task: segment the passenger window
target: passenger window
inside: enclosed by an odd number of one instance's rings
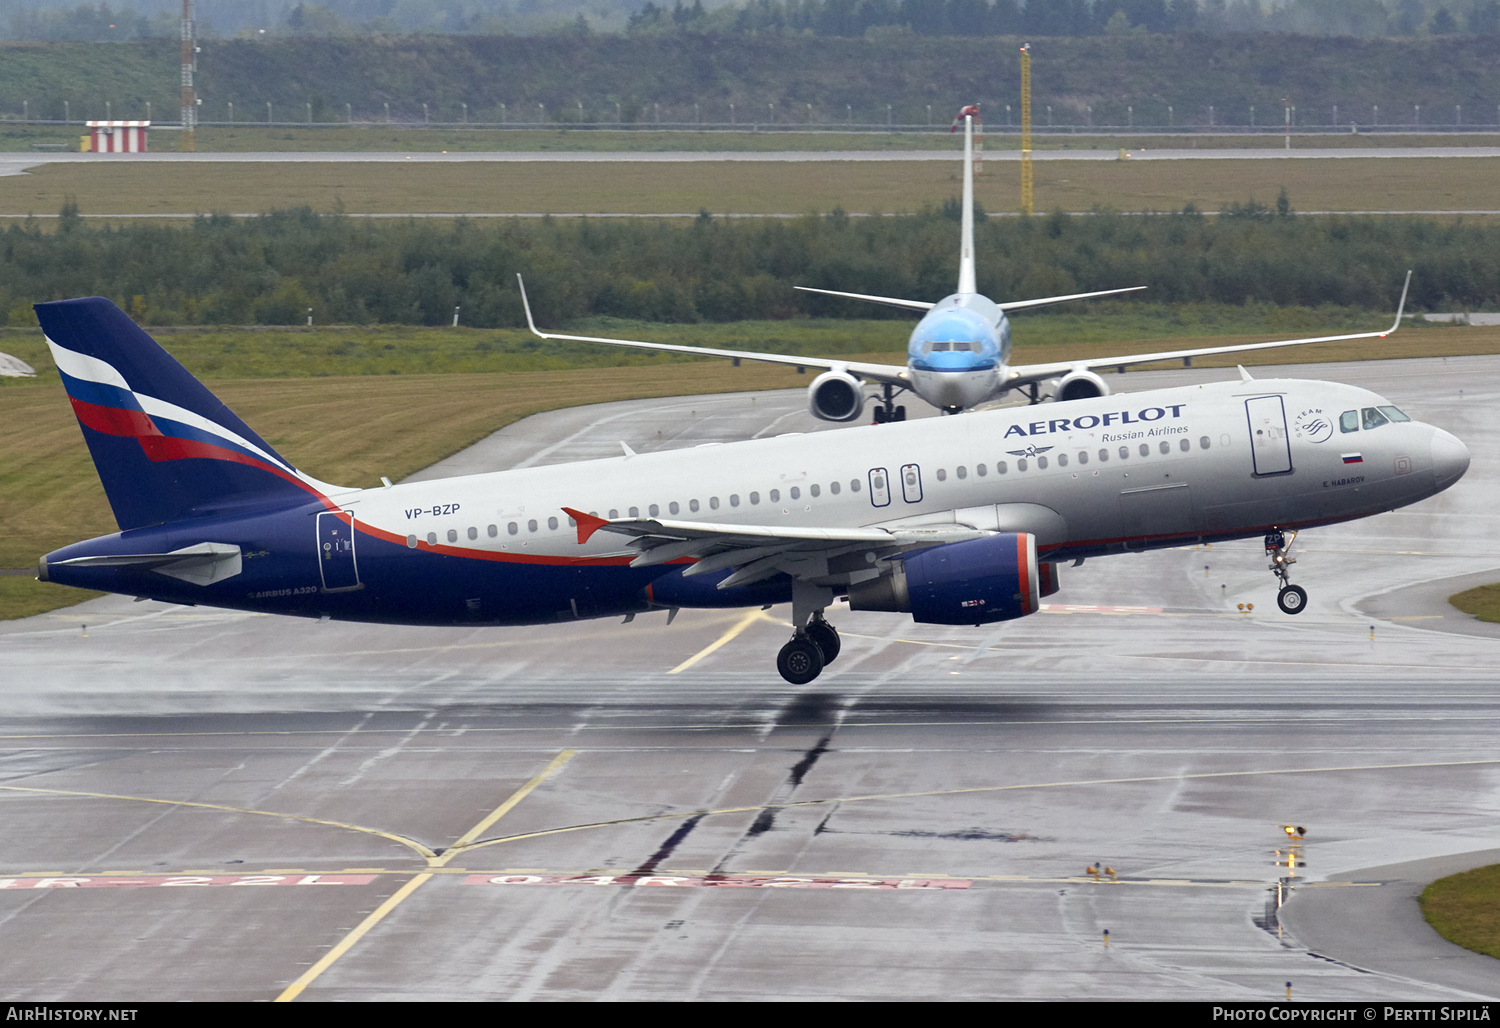
[[[518,524],[515,522],[510,522],[507,527],[508,534],[513,535],[518,534],[519,528]]]
[[[1201,437],[1199,442],[1200,448],[1205,450],[1209,449],[1211,444],[1210,437],[1205,435]]]
[[[450,543],[457,543],[458,535],[456,530],[451,529],[447,531],[447,541]]]
[[[987,465],[981,464],[976,466],[976,472],[979,477],[985,477],[987,474]]]
[[[1119,455],[1122,460],[1128,459],[1130,452],[1128,446],[1121,446],[1119,449]]]
[[[490,524],[487,528],[487,535],[491,538],[497,537],[498,533],[498,527],[494,524]]]
[[[752,505],[757,505],[760,501],[760,496],[758,492],[752,491],[749,495],[749,500]]]
[[[530,519],[528,522],[528,531],[535,532],[538,530],[538,522],[534,519]]]
[[[639,518],[639,508],[633,506],[628,509],[628,516],[631,518]]]
[[[729,500],[731,507],[738,507],[740,503],[740,498],[738,494],[730,494]]]
[[[1059,454],[1057,458],[1060,467],[1066,467],[1068,464],[1068,456],[1065,454]]]
[[[1018,472],[1025,472],[1028,468],[1028,462],[1024,457],[1017,460],[1017,468]]]
[[[831,482],[829,487],[831,494],[836,495],[840,494],[840,483],[836,480]]]
[[[558,529],[558,519],[555,517],[549,517],[548,524],[549,529],[554,530]]]
[[[1364,408],[1362,411],[1362,427],[1367,430],[1375,428],[1388,423],[1388,419],[1375,408]]]
[[[1007,462],[1003,461],[997,462],[997,474],[1003,475],[1007,473]]]
[[[775,503],[780,501],[780,495],[779,490],[773,489],[768,492],[768,497],[771,502]]]
[[[467,535],[470,540],[475,540],[478,536],[478,530],[474,526],[467,529]]]
[[[427,541],[430,545],[434,545],[438,542],[438,538],[436,532],[429,532],[427,536]]]
[[[407,537],[407,544],[408,548],[416,548],[418,541],[417,536],[413,534],[409,534]]]
[[[1077,456],[1078,462],[1083,465],[1088,463],[1088,455],[1086,451],[1080,451]]]
[[[936,473],[937,481],[946,481],[947,474],[945,469],[939,468]]]
[[[1358,431],[1359,423],[1358,411],[1351,410],[1342,413],[1340,417],[1340,428],[1342,433],[1350,433]]]
[[[1149,444],[1143,443],[1139,445],[1139,452],[1142,457],[1149,456],[1150,450]]]
[[[800,489],[794,486],[790,488],[789,492],[790,496],[790,499],[795,500],[800,498]]]
[[[1038,469],[1046,469],[1048,466],[1048,457],[1042,456],[1037,458]]]
[[[961,480],[967,479],[967,470],[965,466],[960,466],[956,469],[957,477]]]
[[[651,504],[648,508],[648,515],[653,518],[658,517],[659,515],[659,506],[656,504]]]
[[[617,509],[610,509],[608,513],[608,519],[611,520],[617,519],[619,516]]]
[[[820,486],[817,484],[812,484],[809,489],[810,495],[816,499],[820,494]]]
[[[1170,454],[1170,442],[1164,440],[1159,443],[1159,451],[1164,455]]]
[[[675,501],[673,501],[668,504],[669,513],[673,515],[678,514],[680,509],[679,504]]]
[[[710,498],[709,504],[711,509],[716,510],[720,508],[720,502],[719,497],[715,496]]]
[[[1098,459],[1102,462],[1106,462],[1109,458],[1109,452],[1106,448],[1101,448],[1098,453]]]
[[[861,482],[857,478],[850,481],[850,488],[852,492],[859,492],[861,489]]]
[[[1179,448],[1182,452],[1186,452],[1190,451],[1191,445],[1190,440],[1184,437],[1179,440]]]
[[[700,507],[699,501],[695,499],[689,500],[689,511],[695,513],[699,511]]]
[[[1376,408],[1393,422],[1408,422],[1412,419],[1403,412],[1394,406],[1383,405]]]

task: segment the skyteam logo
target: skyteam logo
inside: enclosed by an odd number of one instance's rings
[[[1331,438],[1334,428],[1332,419],[1324,413],[1321,408],[1311,408],[1302,411],[1295,417],[1294,428],[1296,436],[1315,444],[1325,442]]]

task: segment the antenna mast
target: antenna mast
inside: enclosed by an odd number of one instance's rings
[[[195,65],[195,52],[194,27],[192,15],[192,0],[183,0],[181,24],[181,126],[182,132],[179,150],[183,152],[191,152],[195,150],[194,128],[196,120],[196,102],[193,85],[193,73]]]
[[[1031,216],[1033,212],[1033,182],[1031,128],[1031,87],[1029,42],[1020,48],[1021,76],[1021,114],[1022,124],[1021,147],[1021,211],[1024,216]]]

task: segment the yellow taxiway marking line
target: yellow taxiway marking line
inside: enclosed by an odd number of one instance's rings
[[[44,795],[104,799],[223,811],[235,813],[294,820],[374,835],[399,843],[430,859],[434,856],[432,851],[418,842],[393,833],[354,824],[280,812],[276,812],[208,803],[81,791],[14,786],[0,786],[0,790]],[[215,875],[223,871],[214,871]]]
[[[289,1002],[295,999],[316,979],[370,931],[388,914],[426,882],[454,856],[466,849],[481,832],[493,825],[576,754],[575,750],[564,750],[542,770],[460,838],[440,855],[428,853],[430,870],[417,874],[378,907],[276,998],[275,1002]]]
[[[1256,770],[1252,771],[1216,772],[1003,785],[823,798],[778,803],[649,815],[576,825],[490,839],[471,844],[470,849],[572,832],[637,823],[719,815],[756,813],[770,809],[782,809],[834,803],[848,803],[963,795],[1118,784],[1140,784],[1158,782],[1177,782],[1285,775],[1463,767],[1492,767],[1500,764],[1500,758],[1479,760]]]
[[[666,674],[675,675],[690,668],[731,641],[749,627],[751,623],[760,618],[762,613],[758,608],[751,611],[716,640],[670,670]]]

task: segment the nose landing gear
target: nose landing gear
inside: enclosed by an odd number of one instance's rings
[[[1264,538],[1266,553],[1271,560],[1269,568],[1281,583],[1278,593],[1277,602],[1281,610],[1288,615],[1296,615],[1306,608],[1307,594],[1302,587],[1292,584],[1289,579],[1289,565],[1296,563],[1296,559],[1290,556],[1290,547],[1297,534],[1295,529],[1288,534],[1274,528]]]
[[[878,407],[874,410],[873,423],[878,424],[901,422],[906,420],[906,409],[904,405],[899,406],[894,404],[895,387],[888,383],[883,385],[883,397]]]

